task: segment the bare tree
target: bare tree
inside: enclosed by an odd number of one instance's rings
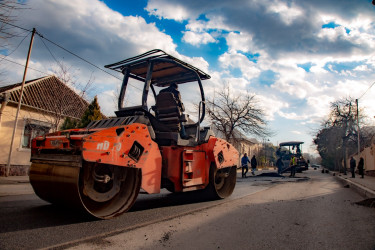
[[[87,94],[91,89],[92,80],[91,78],[84,84],[78,84],[70,72],[70,68],[60,62],[59,64],[58,70],[55,71],[55,77],[63,84],[57,84],[56,81],[49,81],[47,89],[42,89],[39,91],[43,92],[44,99],[40,99],[39,103],[43,107],[43,114],[44,117],[51,125],[52,132],[58,130],[62,121],[68,117],[72,120],[79,120],[82,116],[89,104],[86,100]]]
[[[20,9],[24,9],[25,4],[20,2],[16,0],[0,0],[0,50],[8,51],[10,47],[10,42],[11,38],[19,36],[25,31],[14,28],[14,24],[17,20],[17,16]],[[4,84],[5,80],[4,77],[5,75],[3,70],[1,70],[0,73],[1,78],[0,81],[1,84]],[[0,63],[4,59],[0,59]],[[22,43],[23,39],[21,42]]]
[[[251,95],[247,93],[237,96],[232,95],[230,88],[227,86],[220,91],[215,93],[215,97],[207,100],[206,110],[216,130],[223,134],[226,140],[236,143],[240,136],[240,133],[247,134],[251,134],[262,137],[271,135],[270,134],[266,127],[267,124],[264,118],[264,113],[262,109],[258,107],[255,95]]]
[[[346,173],[346,161],[348,154],[353,154],[356,150],[358,131],[356,124],[357,116],[355,101],[352,97],[347,98],[342,98],[331,103],[329,116],[327,120],[323,122],[322,127],[318,132],[313,142],[318,146],[318,150],[321,156],[323,161],[334,163],[335,168],[341,166],[341,162],[344,161],[344,173]],[[363,121],[366,116],[360,115],[359,120]],[[362,109],[359,114],[363,114]]]
[[[18,10],[23,9],[24,9],[24,4],[16,0],[1,0],[0,3],[0,49],[4,49],[7,45],[8,44],[7,40],[11,38],[18,35],[18,33],[11,24],[13,24],[17,19],[17,14]]]

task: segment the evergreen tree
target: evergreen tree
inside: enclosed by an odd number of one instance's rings
[[[102,115],[100,111],[100,107],[98,103],[97,96],[95,96],[94,99],[88,107],[85,112],[80,122],[78,127],[80,128],[84,128],[85,127],[92,121],[96,120],[100,120],[102,119]]]
[[[74,119],[69,118],[71,117],[66,117],[63,123],[60,128],[60,130],[64,130],[77,128],[78,124],[78,120]]]

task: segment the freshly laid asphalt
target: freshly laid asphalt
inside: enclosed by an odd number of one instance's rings
[[[346,186],[351,188],[355,190],[359,193],[366,198],[375,198],[375,177],[370,176],[366,176],[362,178],[357,174],[355,178],[351,178],[351,174],[343,175],[345,174],[330,171],[329,173],[323,173],[333,175]],[[6,177],[0,176],[0,197],[14,195],[34,194],[34,192],[31,185],[29,181],[29,176],[10,176]],[[277,177],[275,176],[270,176],[277,173],[272,172],[273,168],[269,171],[265,170],[261,171],[257,171],[255,176],[252,176],[250,172],[248,174],[248,178],[245,180],[249,181],[263,177]],[[241,179],[241,174],[240,169],[237,172],[238,179]],[[289,179],[288,174],[284,174],[285,179]],[[317,169],[317,171],[321,171],[321,169]]]

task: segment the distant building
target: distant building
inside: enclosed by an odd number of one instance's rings
[[[259,155],[264,145],[254,138],[249,138],[247,137],[237,130],[236,129],[235,134],[236,140],[231,140],[230,143],[236,148],[240,155],[240,159],[246,152],[249,157],[252,157],[254,154],[258,160],[260,157]],[[217,131],[214,127],[213,129],[214,132],[217,137],[225,139],[225,136],[219,131]]]
[[[260,158],[259,155],[260,152],[264,146],[254,138],[248,138],[244,137],[240,139],[239,140],[239,147],[237,147],[239,152],[241,156],[245,153],[248,153],[246,154],[250,157],[252,157],[254,154],[258,160]]]
[[[32,80],[25,82],[23,97],[13,144],[11,162],[10,175],[26,175],[30,165],[30,148],[31,140],[37,136],[57,130],[66,117],[80,119],[87,108],[89,103],[81,97],[73,90],[54,76],[48,76],[41,78]],[[9,152],[21,87],[21,83],[0,87],[0,175],[4,175],[8,161]]]

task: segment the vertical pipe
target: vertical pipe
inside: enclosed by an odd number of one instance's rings
[[[10,169],[10,165],[12,153],[12,151],[17,124],[19,112],[20,111],[23,94],[23,93],[25,82],[27,71],[29,61],[33,44],[34,36],[36,31],[34,27],[33,29],[28,52],[27,57],[26,63],[24,71],[23,79],[20,92],[19,101],[16,114],[13,130],[11,142],[9,152],[7,165],[6,170],[6,176],[9,176]]]
[[[150,87],[152,79],[153,67],[154,64],[152,60],[148,62],[148,69],[145,81],[144,90],[143,88],[142,103],[142,108],[146,110],[148,110],[147,104],[147,100],[148,94]]]

